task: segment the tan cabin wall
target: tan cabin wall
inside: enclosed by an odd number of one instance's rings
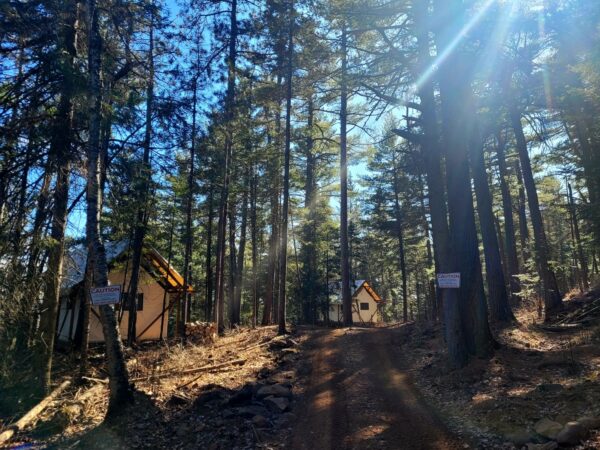
[[[353,298],[353,322],[357,324],[363,323],[379,323],[381,320],[381,315],[378,309],[378,304],[364,288],[361,288],[357,294]],[[368,310],[360,310],[360,303],[366,303],[370,306]]]
[[[382,316],[378,308],[378,304],[364,288],[361,288],[357,294],[352,299],[353,304],[352,311],[353,311],[352,315],[353,323],[357,324],[366,323],[378,323],[382,321]],[[329,310],[329,320],[335,322],[342,322],[343,320],[341,305],[337,304],[331,304]],[[360,310],[360,303],[368,303],[369,307],[369,310]]]
[[[144,293],[144,299],[143,310],[137,312],[136,334],[139,340],[156,340],[160,339],[161,320],[163,324],[163,336],[167,336],[168,326],[168,313],[158,320],[141,336],[138,335],[153,321],[161,314],[163,307],[164,290],[147,272],[142,269],[140,275],[140,279],[138,289],[138,293]],[[92,314],[90,320],[90,342],[104,342],[104,336],[101,323],[96,314]],[[109,278],[110,284],[116,285],[121,284],[123,289],[127,289],[129,282],[129,275],[126,280],[124,271],[109,272]],[[122,337],[127,336],[129,314],[126,310],[122,315],[120,326],[120,332]],[[167,294],[166,303],[168,306],[170,299]],[[93,309],[99,314],[99,307],[94,307]],[[116,311],[118,320],[121,311]]]

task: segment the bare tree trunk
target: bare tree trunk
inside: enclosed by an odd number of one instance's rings
[[[588,290],[590,285],[589,281],[588,264],[587,259],[583,250],[577,215],[571,184],[567,183],[569,205],[571,214],[571,218],[573,226],[573,231],[577,252],[577,258],[579,262],[581,270],[581,278],[584,290]]]
[[[60,295],[60,287],[62,274],[69,191],[70,169],[70,164],[73,157],[73,93],[68,83],[63,83],[60,101],[55,120],[49,153],[58,163],[57,176],[53,198],[53,209],[50,236],[52,243],[49,252],[41,314],[37,347],[41,386],[46,391],[50,389],[53,356]],[[67,5],[65,12],[65,23],[62,32],[62,44],[67,55],[66,70],[71,71],[77,48],[79,3]]]
[[[486,276],[488,288],[488,301],[490,305],[490,310],[491,319],[500,322],[507,322],[514,319],[508,299],[497,234],[495,230],[492,197],[489,188],[484,160],[484,151],[478,131],[474,131],[470,146],[470,156],[471,168],[476,196],[478,213],[484,250],[486,269]]]
[[[212,260],[212,238],[214,215],[213,201],[214,191],[213,185],[211,183],[208,198],[208,214],[207,227],[206,250],[206,292],[205,315],[205,320],[210,321],[211,319],[213,303],[213,283]]]
[[[86,192],[87,208],[86,239],[90,264],[93,268],[93,284],[99,287],[106,286],[108,282],[108,269],[104,247],[101,240],[100,227],[101,205],[102,193],[100,189],[101,168],[100,163],[101,84],[100,74],[102,43],[99,31],[99,13],[95,0],[88,0],[88,28],[89,38],[88,51],[90,116],[89,121],[89,136],[87,154],[87,188]],[[106,347],[107,365],[109,376],[109,385],[110,391],[109,398],[108,415],[112,416],[120,412],[125,404],[130,403],[133,399],[128,379],[128,373],[123,353],[123,349],[113,307],[108,305],[102,305],[100,310]]]
[[[144,148],[140,175],[141,179],[138,196],[138,208],[133,240],[133,246],[132,265],[127,299],[128,315],[128,330],[127,343],[129,347],[136,341],[137,323],[137,300],[140,272],[144,241],[147,229],[149,194],[152,168],[150,162],[150,158],[152,135],[152,122],[154,95],[154,11],[151,18],[149,33],[148,76],[146,94],[146,106]]]
[[[232,325],[236,325],[241,323],[241,301],[243,286],[244,262],[245,256],[247,224],[248,208],[248,200],[251,181],[250,180],[250,172],[248,168],[246,168],[244,190],[242,197],[242,204],[239,247],[237,255],[235,288],[234,291],[234,308],[233,321]]]
[[[237,19],[237,0],[232,0],[230,14],[230,26],[229,51],[227,59],[228,73],[228,79],[225,103],[225,125],[226,129],[225,156],[223,167],[223,185],[220,199],[219,214],[217,229],[217,254],[215,319],[219,335],[224,332],[224,300],[226,241],[226,223],[227,215],[233,140],[233,127],[235,92],[236,65],[238,28]]]
[[[294,50],[293,44],[295,18],[294,1],[289,0],[289,21],[287,49],[286,103],[285,136],[284,165],[283,192],[283,200],[280,232],[280,245],[279,278],[280,276],[278,307],[278,334],[286,334],[286,318],[287,250],[289,204],[290,170],[291,137],[292,93],[293,60]]]
[[[439,76],[443,132],[445,147],[449,221],[451,257],[449,264],[450,272],[461,272],[461,286],[459,290],[460,306],[460,319],[468,352],[481,357],[489,356],[492,352],[493,342],[488,322],[488,314],[480,262],[468,162],[470,129],[474,124],[474,115],[473,94],[471,88],[468,58],[463,48],[459,47],[452,51],[438,72]],[[458,0],[446,1],[436,0],[436,12],[441,17],[451,17],[455,19],[436,34],[438,52],[444,51],[465,23],[465,6]]]
[[[505,140],[500,131],[497,136],[496,149],[498,164],[504,219],[504,240],[507,264],[507,271],[509,278],[510,292],[514,300],[518,299],[518,294],[520,290],[520,285],[518,277],[519,271],[519,266],[515,235],[515,230],[513,216],[513,205],[508,183],[508,173],[504,148],[506,144]]]
[[[252,326],[253,328],[257,326],[258,316],[258,271],[258,246],[257,213],[257,184],[258,184],[256,168],[256,164],[253,162],[250,189],[250,219],[252,248]]]
[[[429,206],[431,218],[434,253],[438,262],[440,272],[451,272],[452,268],[450,264],[450,237],[445,199],[444,178],[441,167],[442,159],[434,93],[434,85],[430,79],[425,79],[419,90],[419,96],[421,100],[421,120],[424,133],[422,148],[428,187]],[[445,333],[449,362],[452,367],[461,367],[467,364],[468,358],[468,352],[465,343],[465,338],[462,326],[458,291],[454,289],[442,289],[440,294],[445,326]],[[430,40],[427,25],[429,21],[429,2],[414,2],[417,35],[418,55],[418,71],[417,76],[425,72],[432,62],[430,55]]]
[[[521,121],[521,114],[515,106],[511,105],[509,108],[509,113],[517,144],[517,148],[521,165],[523,179],[527,195],[531,220],[534,233],[534,240],[536,251],[536,259],[539,268],[543,291],[546,314],[550,313],[558,309],[562,306],[562,298],[559,290],[554,272],[550,268],[548,263],[549,257],[549,251],[545,232],[536,188],[532,170],[525,137]]]
[[[347,174],[347,102],[348,98],[347,83],[347,27],[345,23],[342,26],[341,49],[342,65],[341,70],[340,91],[340,137],[340,182],[341,190],[340,223],[341,269],[341,283],[342,281],[341,293],[343,313],[343,322],[344,326],[352,326],[352,303],[350,287],[349,245],[348,240],[348,197]]]
[[[402,280],[403,321],[408,322],[408,303],[407,280],[406,262],[404,240],[404,226],[399,196],[399,183],[397,175],[398,170],[396,165],[395,156],[394,156],[393,179],[394,184],[393,188],[394,192],[394,209],[396,221],[396,231],[398,242],[398,251],[399,263]],[[394,315],[397,315],[395,308],[394,310]]]
[[[237,266],[235,240],[236,242],[236,226],[237,222],[236,211],[236,200],[234,195],[230,196],[229,219],[229,251],[228,255],[229,259],[229,270],[228,274],[229,278],[227,286],[228,311],[229,319],[229,327],[233,327],[235,320],[235,310],[234,301]]]

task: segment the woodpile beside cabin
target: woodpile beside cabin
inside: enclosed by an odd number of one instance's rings
[[[373,324],[383,322],[383,317],[381,309],[385,303],[381,298],[366,280],[358,280],[351,283],[352,311],[352,319],[354,324]],[[329,295],[329,322],[343,322],[343,308],[341,296],[341,282],[335,282],[330,284]]]
[[[136,336],[137,340],[157,340],[168,336],[169,311],[179,304],[184,290],[184,279],[157,250],[145,245],[143,251],[137,299],[137,311]],[[82,337],[84,283],[87,249],[80,245],[72,248],[65,256],[65,275],[63,279],[59,312],[57,335],[59,341],[63,343],[78,343]],[[122,285],[121,302],[115,306],[117,318],[120,326],[121,336],[127,336],[128,318],[128,294],[131,271],[131,259],[127,241],[105,243],[107,259],[109,266],[109,285]],[[90,318],[90,342],[105,342],[98,307],[92,307]]]

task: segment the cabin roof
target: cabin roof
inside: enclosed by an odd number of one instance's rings
[[[365,289],[366,292],[378,303],[383,301],[382,299],[375,291],[367,280],[356,280],[353,282],[351,282],[350,289],[351,293],[351,297],[355,297],[359,293],[361,289]],[[330,283],[329,290],[330,303],[335,304],[341,304],[341,281],[339,281]]]
[[[179,292],[183,290],[184,281],[182,276],[178,272],[157,250],[150,246],[144,245],[141,264],[144,269],[150,276],[156,280],[161,287],[169,292]],[[83,243],[70,248],[65,256],[64,268],[64,272],[61,289],[68,290],[83,282],[87,257],[87,249]],[[130,252],[128,240],[113,242],[104,242],[107,262],[109,266],[109,270],[115,266],[118,262],[126,259]],[[192,288],[188,287],[188,291],[192,292]]]

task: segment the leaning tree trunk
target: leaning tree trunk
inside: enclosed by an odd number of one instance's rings
[[[100,225],[102,191],[100,189],[101,170],[100,161],[101,88],[100,74],[102,43],[99,31],[99,11],[94,0],[88,0],[88,59],[89,81],[89,133],[87,153],[87,178],[86,193],[87,207],[86,240],[90,264],[93,268],[93,285],[99,287],[108,285],[108,269],[104,247],[101,240]],[[100,308],[103,330],[106,347],[107,365],[109,377],[109,395],[108,416],[112,416],[120,412],[125,404],[130,403],[133,399],[128,379],[128,373],[124,357],[122,344],[113,306],[103,304]]]
[[[558,286],[555,275],[549,265],[549,251],[545,231],[543,227],[543,221],[540,209],[538,197],[524,133],[521,121],[521,114],[515,105],[510,105],[509,109],[509,113],[513,130],[515,135],[517,148],[521,165],[523,179],[528,199],[530,215],[534,236],[534,241],[536,253],[536,259],[540,274],[544,298],[545,309],[547,315],[558,309],[562,306],[562,298]]]

